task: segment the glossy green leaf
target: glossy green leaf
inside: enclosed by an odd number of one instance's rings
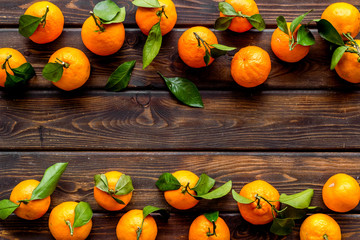
[[[134,61],[129,61],[122,64],[111,74],[105,87],[106,90],[113,91],[120,91],[126,88],[129,84],[133,69],[134,69],[136,62],[136,60],[132,60]]]
[[[47,168],[39,184],[34,190],[32,193],[31,199],[29,200],[34,200],[43,199],[51,195],[54,191],[59,181],[61,176],[66,169],[68,163],[57,163]]]
[[[210,53],[211,57],[216,58],[224,55],[228,53],[226,52],[232,51],[237,49],[235,47],[231,47],[220,44],[211,44],[212,48],[210,49]]]
[[[134,5],[139,7],[152,8],[160,8],[161,6],[158,0],[135,0],[131,3]]]
[[[275,218],[272,223],[270,230],[270,232],[280,236],[285,236],[291,233],[293,228],[295,225],[295,223],[293,219],[285,219]]]
[[[226,2],[219,2],[218,9],[219,7],[219,11],[225,15],[230,16],[236,16],[237,14],[236,10],[234,9],[232,5]]]
[[[305,217],[308,211],[308,209],[299,209],[289,206],[287,206],[285,210],[281,213],[281,217],[284,218],[298,219],[301,219]]]
[[[311,10],[306,13],[298,17],[293,20],[290,26],[290,31],[293,35],[296,29],[302,21],[312,10]]]
[[[310,46],[315,44],[315,40],[314,36],[308,28],[303,25],[301,25],[297,33],[297,44],[304,46]]]
[[[200,177],[198,181],[192,190],[194,190],[197,194],[198,195],[203,195],[207,193],[212,189],[215,184],[215,180],[207,175],[203,173]]]
[[[344,46],[345,44],[340,35],[330,22],[324,19],[319,19],[321,20],[315,20],[315,21],[317,24],[318,31],[320,36],[331,43],[341,46]]]
[[[204,215],[206,218],[207,219],[211,222],[216,222],[219,217],[219,211],[214,211],[216,212],[209,213],[205,213]]]
[[[260,14],[255,14],[249,17],[246,17],[246,18],[252,26],[256,28],[257,30],[262,31],[265,29],[266,25],[264,20]]]
[[[107,179],[105,174],[98,174],[94,176],[95,185],[99,190],[109,193],[109,188]]]
[[[308,189],[299,193],[291,195],[281,194],[279,200],[282,203],[293,207],[299,209],[303,209],[308,208],[311,202],[314,192],[314,190],[312,189]]]
[[[126,12],[125,7],[122,7],[117,14],[112,20],[108,21],[101,19],[101,21],[104,25],[105,24],[122,23],[125,19],[126,15]]]
[[[35,71],[31,64],[29,63],[25,63],[23,64],[17,68],[12,68],[14,75],[20,77],[26,81],[30,80],[31,78],[35,76]]]
[[[169,212],[165,209],[160,208],[152,206],[148,205],[150,206],[145,206],[143,209],[143,216],[144,220],[149,214],[156,212],[160,213],[165,219],[168,219],[170,216]]]
[[[239,203],[244,204],[249,204],[255,201],[250,199],[249,199],[240,195],[234,190],[232,190],[232,195],[234,199],[235,200]]]
[[[231,191],[232,185],[232,181],[228,181],[228,182],[219,187],[212,191],[202,195],[197,195],[196,198],[200,198],[209,200],[214,199],[220,198],[226,195]]]
[[[230,47],[225,45],[219,44],[212,44],[211,46],[217,49],[224,51],[232,51],[237,49],[234,47]]]
[[[104,0],[106,1],[102,1],[96,4],[93,10],[94,14],[101,19],[105,21],[111,21],[117,16],[120,11],[120,9],[116,3],[111,0]]]
[[[59,63],[47,63],[44,67],[42,73],[43,77],[48,80],[54,82],[58,82],[61,78],[63,74],[64,68],[63,70],[63,65]]]
[[[168,78],[164,77],[160,72],[159,75],[163,78],[166,83],[167,86],[172,93],[178,100],[187,105],[193,107],[197,107],[202,108],[204,107],[200,93],[195,84],[190,81],[190,80],[183,78],[178,77],[172,78]]]
[[[75,208],[75,214],[73,228],[80,227],[88,223],[91,219],[93,215],[93,212],[90,206],[91,205],[86,202],[79,202]]]
[[[23,86],[25,84],[25,80],[23,78],[13,75],[12,75],[7,72],[6,73],[7,78],[6,76],[5,88],[15,88],[21,86]]]
[[[19,33],[25,37],[29,37],[32,36],[38,27],[41,21],[41,19],[42,18],[29,15],[23,15],[20,17],[19,24]]]
[[[151,29],[148,36],[143,49],[143,69],[144,69],[149,65],[150,65],[153,60],[158,54],[160,50],[162,43],[162,36],[160,26],[160,21],[154,25]]]
[[[277,21],[277,25],[280,30],[288,35],[289,35],[289,33],[287,23],[284,17],[282,16],[278,16],[276,20]]]
[[[156,185],[158,188],[158,189],[162,191],[175,190],[179,189],[181,186],[180,182],[170,173],[163,173],[159,178],[156,183]]]
[[[120,199],[117,198],[112,195],[111,196],[116,202],[120,204],[125,205],[125,202]]]
[[[214,28],[215,28],[216,30],[223,31],[229,28],[230,25],[232,20],[235,17],[219,17],[215,22]]]
[[[134,189],[132,182],[132,180],[130,176],[123,174],[122,174],[117,183],[115,187],[115,195],[119,196],[121,195],[125,195],[133,191]]]
[[[211,55],[209,51],[207,49],[205,52],[204,61],[207,67],[208,65],[209,64],[211,59]]]
[[[4,220],[14,212],[19,206],[19,205],[14,203],[11,201],[7,199],[5,199],[0,201],[0,219]]]
[[[334,70],[336,66],[341,59],[345,52],[348,48],[345,46],[341,46],[337,48],[336,48],[332,56],[331,62],[331,66],[330,69],[333,70]]]

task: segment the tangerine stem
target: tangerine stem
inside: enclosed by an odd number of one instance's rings
[[[40,23],[43,24],[43,28],[45,28],[46,22],[46,18],[49,11],[49,6],[47,6],[45,13],[42,17]]]
[[[59,59],[60,58],[55,58],[57,59],[58,62],[59,60],[59,64],[63,65],[64,68],[69,68],[70,66],[70,64]]]
[[[344,36],[349,40],[351,44],[356,50],[357,51],[354,51],[350,49],[346,50],[351,53],[355,53],[359,56],[358,61],[359,63],[360,61],[360,48],[356,41],[354,39],[351,35],[350,33],[345,34],[343,33]]]
[[[208,228],[209,232],[208,230],[207,235],[209,238],[211,236],[215,236],[213,235],[217,236],[216,233],[216,225],[214,221],[212,221],[213,227],[213,233],[211,233],[210,228]]]
[[[105,29],[102,25],[98,23],[98,20],[95,15],[93,11],[90,11],[90,15],[92,16],[94,20],[96,25],[99,27],[99,31],[102,32],[106,31],[105,30]]]
[[[74,230],[72,226],[70,221],[68,220],[64,220],[67,226],[69,227],[70,231],[70,235],[73,236],[74,232]]]
[[[324,234],[323,237],[325,240],[329,240],[328,236],[326,235],[328,234]]]
[[[6,70],[6,64],[8,63],[10,70],[11,68],[9,64],[9,60],[12,56],[13,55],[8,55],[10,56],[6,56],[8,57],[6,58],[4,63],[3,63],[1,68]]]

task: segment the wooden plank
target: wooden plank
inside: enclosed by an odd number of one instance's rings
[[[256,150],[328,150],[358,150],[360,146],[358,129],[360,101],[358,92],[302,91],[265,91],[244,93],[236,91],[201,91],[205,109],[192,108],[182,105],[166,91],[128,91],[120,93],[111,93],[99,91],[64,93],[49,91],[28,91],[15,96],[4,92],[0,93],[0,150],[27,150],[81,150],[85,149],[100,150],[239,150],[247,151]]]
[[[260,12],[263,16],[267,24],[271,26],[276,26],[276,16],[283,15],[290,21],[296,17],[312,9],[313,10],[306,19],[307,20],[319,18],[326,7],[332,3],[337,2],[337,0],[322,1],[320,0],[313,1],[309,0],[305,0],[300,3],[295,1],[272,0],[271,2],[264,0],[256,0]],[[177,25],[201,25],[212,26],[219,14],[217,1],[209,1],[173,0],[177,8],[178,18]],[[65,24],[68,26],[81,26],[85,19],[89,16],[89,12],[99,0],[89,2],[85,0],[54,0],[53,3],[60,7],[64,14],[65,18]],[[18,0],[10,1],[0,0],[0,16],[1,24],[14,25],[18,24],[19,17],[24,13],[26,9],[33,1],[25,4],[24,1]],[[135,14],[136,8],[131,4],[131,0],[116,3],[126,8],[127,16],[124,24],[135,26]],[[347,0],[346,2],[355,5],[358,9],[360,5],[357,0]]]
[[[52,239],[47,226],[48,214],[41,219],[33,221],[29,221],[21,220],[12,215],[8,220],[0,222],[0,238],[8,240],[20,239],[22,240],[35,239],[39,240]],[[231,234],[231,239],[234,240],[240,239],[245,240],[255,239],[260,240],[266,240],[270,239],[275,240],[299,240],[299,234],[300,222],[296,224],[293,233],[285,237],[280,237],[269,233],[269,225],[264,227],[251,225],[242,219],[239,214],[219,214],[225,220],[229,227]],[[187,213],[182,215],[172,214],[168,223],[155,214],[155,218],[158,228],[157,240],[183,240],[188,239],[188,232],[192,221],[198,216],[192,213]],[[116,226],[122,214],[100,214],[96,213],[93,218],[93,227],[90,235],[87,239],[89,240],[116,239]],[[331,216],[337,221],[341,228],[342,234],[342,239],[347,240],[356,240],[360,239],[360,215],[356,214],[332,214]]]
[[[359,180],[360,174],[359,153],[246,153],[226,152],[222,153],[214,152],[22,152],[1,152],[0,157],[0,199],[8,199],[14,186],[22,180],[32,178],[40,180],[46,168],[57,162],[70,162],[52,196],[52,208],[64,201],[88,201],[95,212],[105,212],[97,204],[93,197],[94,175],[116,170],[131,176],[135,190],[132,201],[123,211],[135,208],[140,209],[147,205],[152,205],[170,209],[161,192],[157,190],[155,183],[158,177],[165,172],[174,172],[180,170],[189,170],[198,175],[206,173],[217,181],[216,187],[232,179],[234,189],[238,192],[246,183],[259,179],[267,181],[273,185],[280,193],[293,194],[309,188],[314,189],[314,194],[312,205],[321,207],[323,212],[330,212],[323,203],[321,193],[323,185],[330,176],[342,172],[350,175]],[[233,213],[238,211],[237,205],[230,194],[223,198],[211,201],[203,200],[190,211],[197,212],[216,210]],[[171,208],[172,212],[182,214],[185,212]],[[359,213],[360,205],[352,212]]]
[[[210,67],[199,69],[193,69],[185,65],[180,58],[177,51],[177,42],[184,29],[177,29],[165,36],[160,54],[147,69],[142,70],[142,49],[146,40],[145,36],[139,30],[128,29],[126,33],[126,41],[122,49],[115,55],[108,57],[100,57],[93,54],[86,49],[81,40],[79,29],[66,29],[62,35],[56,42],[45,45],[37,45],[19,35],[16,29],[2,29],[0,33],[2,40],[0,47],[10,47],[20,50],[34,66],[38,77],[34,78],[30,81],[29,87],[35,89],[55,89],[50,82],[42,78],[41,71],[52,53],[62,47],[69,46],[78,48],[84,51],[91,61],[92,67],[91,77],[83,89],[103,89],[109,76],[121,63],[131,60],[138,60],[129,87],[133,89],[166,89],[164,82],[158,75],[156,71],[160,71],[166,76],[178,76],[185,77],[191,80],[201,89],[237,89],[242,92],[246,90],[234,82],[231,76],[230,69],[231,60],[236,51],[231,52],[229,56],[220,57]],[[259,89],[327,89],[331,88],[342,89],[358,89],[358,85],[351,84],[339,78],[335,72],[329,70],[331,56],[328,50],[328,45],[316,35],[317,44],[311,48],[309,55],[299,63],[291,64],[280,61],[272,52],[270,45],[272,30],[268,30],[262,33],[254,31],[241,36],[228,32],[215,32],[220,43],[239,48],[250,45],[256,45],[262,47],[270,54],[272,62],[272,71],[268,79]]]

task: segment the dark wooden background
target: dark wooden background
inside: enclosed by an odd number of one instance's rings
[[[172,212],[170,220],[166,222],[156,217],[159,229],[158,239],[187,239],[189,227],[193,219],[205,211],[218,210],[229,226],[232,239],[299,239],[300,221],[291,235],[282,238],[269,234],[269,226],[257,227],[249,224],[241,218],[235,202],[230,195],[220,200],[204,201],[191,210],[183,211],[171,209],[155,186],[156,179],[163,172],[172,172],[182,169],[190,170],[199,175],[204,172],[216,179],[219,185],[229,180],[233,181],[235,190],[239,191],[243,185],[256,179],[262,179],[271,183],[282,193],[292,194],[308,188],[316,189],[312,204],[322,207],[322,212],[328,213],[336,219],[341,226],[343,239],[360,239],[360,206],[345,215],[332,212],[324,206],[321,197],[322,186],[331,175],[341,172],[349,174],[358,179],[360,175],[360,86],[345,82],[329,69],[330,57],[327,44],[315,33],[317,42],[305,59],[298,63],[290,64],[279,61],[270,49],[270,40],[278,15],[284,15],[289,21],[309,10],[314,9],[305,20],[320,18],[322,11],[330,4],[337,1],[304,0],[300,2],[293,0],[257,0],[258,6],[267,23],[267,30],[260,32],[254,30],[247,33],[239,34],[228,31],[215,33],[221,43],[239,48],[250,45],[260,46],[269,52],[272,62],[272,70],[266,83],[254,89],[246,89],[239,86],[230,78],[230,63],[235,51],[216,60],[211,66],[201,69],[191,69],[182,62],[177,53],[177,41],[184,30],[194,25],[203,25],[211,28],[218,15],[217,1],[174,0],[178,13],[178,20],[175,29],[164,37],[162,49],[155,60],[146,70],[142,70],[141,55],[146,38],[135,25],[135,9],[130,0],[116,2],[127,9],[125,45],[117,54],[109,57],[99,57],[88,51],[81,42],[80,27],[97,1],[74,0],[52,1],[61,8],[65,16],[65,29],[60,38],[50,44],[38,45],[23,37],[17,32],[18,20],[28,6],[35,1],[0,1],[0,47],[10,47],[18,49],[36,69],[37,76],[31,80],[27,89],[17,93],[0,90],[0,199],[9,198],[12,188],[20,181],[31,178],[40,180],[44,170],[56,162],[70,162],[52,197],[51,208],[64,201],[89,201],[94,211],[94,226],[89,239],[116,239],[115,230],[117,222],[125,211],[150,205],[168,208]],[[41,70],[55,50],[66,46],[76,47],[84,51],[91,61],[92,69],[91,77],[83,88],[69,93],[58,90],[41,76]],[[112,213],[106,212],[97,205],[93,197],[93,175],[111,170],[117,170],[132,176],[135,189],[132,201],[123,211]],[[0,239],[52,239],[47,226],[48,213],[42,218],[35,221],[22,220],[13,215],[5,221],[0,221]],[[179,103],[167,90],[163,81],[155,72],[160,71],[166,76],[181,76],[191,80],[199,87],[205,105],[204,109],[190,108]],[[138,60],[128,90],[119,93],[107,92],[104,87],[110,74],[123,62],[134,59]],[[346,0],[358,8],[360,4],[358,0]]]

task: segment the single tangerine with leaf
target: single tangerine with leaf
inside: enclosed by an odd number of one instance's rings
[[[9,68],[9,64],[12,69],[19,67],[23,64],[27,62],[27,61],[23,55],[17,50],[12,48],[0,48],[0,65],[1,63],[0,72],[0,85],[1,87],[5,87],[6,77],[7,79],[6,70],[9,74],[14,75],[13,71]],[[3,64],[7,61],[5,65]]]
[[[189,209],[193,207],[198,204],[199,200],[196,199],[192,196],[189,194],[196,195],[196,192],[191,188],[194,188],[199,180],[199,177],[195,174],[189,171],[184,170],[180,170],[173,173],[172,175],[178,180],[181,185],[180,189],[165,191],[164,194],[165,200],[173,207],[177,209],[184,210]]]
[[[189,240],[230,240],[230,231],[225,221],[220,217],[218,217],[218,218],[214,224],[208,220],[204,215],[200,215],[193,221],[190,227],[189,232]],[[214,225],[215,223],[215,228],[214,230]]]
[[[243,218],[250,223],[256,225],[261,225],[266,224],[272,221],[276,215],[276,210],[279,210],[280,206],[279,198],[280,196],[278,191],[270,184],[265,181],[261,180],[256,180],[245,185],[240,191],[240,195],[254,201],[250,204],[246,204],[238,203],[239,210]]]
[[[291,36],[296,39],[297,37],[297,33],[299,28],[300,28],[301,24],[295,29],[294,33],[291,33],[290,28],[291,23],[287,22],[287,25],[289,34],[284,33],[283,31],[278,28],[273,32],[271,40],[271,46],[272,50],[277,57],[283,61],[291,63],[297,62],[301,60],[305,57],[306,57],[310,50],[310,46],[303,46],[299,44],[298,45],[295,40],[294,48],[293,46],[291,50],[288,42],[292,42],[291,41],[290,35]]]
[[[49,63],[58,63],[63,65],[63,73],[59,81],[52,83],[57,87],[66,91],[70,91],[78,88],[82,86],[88,79],[90,75],[90,64],[89,60],[85,54],[80,50],[75,48],[69,47],[65,47],[58,50],[52,54],[49,60]]]
[[[106,56],[111,55],[115,53],[120,50],[123,45],[125,38],[125,31],[123,23],[102,24],[99,18],[92,14],[84,23],[82,27],[81,34],[82,40],[84,44],[89,50],[95,54],[102,56]]]
[[[254,15],[255,14],[259,14],[259,11],[256,2],[253,0],[225,0],[225,2],[229,3],[234,8],[236,12],[240,12],[245,15],[250,16]],[[248,31],[253,27],[252,25],[246,18],[242,17],[236,17],[234,18],[233,18],[229,27],[227,28],[232,31],[240,33]],[[220,17],[225,17],[227,16],[220,12]]]
[[[341,240],[341,230],[339,224],[331,217],[325,214],[319,213],[310,216],[305,219],[300,228],[300,240],[313,240],[317,239],[322,240]]]
[[[53,237],[57,240],[85,240],[89,235],[91,231],[92,227],[92,219],[84,225],[80,227],[74,227],[71,236],[71,231],[69,225],[73,226],[75,218],[75,209],[78,204],[77,202],[69,201],[68,202],[64,202],[60,204],[53,208],[51,212],[49,217],[48,224],[50,231]]]
[[[95,186],[94,189],[94,197],[97,203],[102,207],[107,210],[112,211],[117,211],[122,209],[125,208],[130,201],[132,197],[132,192],[129,193],[125,195],[111,195],[108,193],[101,190]],[[107,179],[109,190],[113,192],[115,191],[115,188],[118,181],[123,174],[121,172],[115,171],[112,171],[105,173],[105,175]],[[124,202],[124,204],[121,204],[114,200],[113,197],[118,199]]]
[[[322,14],[321,19],[325,19],[329,21],[335,28],[342,37],[344,41],[347,38],[342,35],[345,34],[350,33],[353,38],[357,36],[360,30],[360,13],[358,9],[354,6],[348,3],[342,2],[338,2],[330,5],[326,8]]]
[[[197,68],[206,67],[207,65],[204,59],[207,50],[202,42],[206,42],[208,46],[209,45],[218,44],[218,41],[216,36],[212,31],[205,27],[201,26],[197,26],[189,29],[184,32],[181,36],[178,41],[178,52],[180,57],[186,65],[193,68]],[[208,65],[210,65],[214,61],[214,57],[210,57]]]
[[[25,11],[24,15],[28,15],[41,18],[44,17],[44,21],[40,23],[35,31],[29,38],[34,42],[39,44],[43,44],[51,42],[58,38],[61,34],[63,30],[64,24],[64,17],[60,9],[54,4],[50,2],[46,1],[41,1],[33,4]]]
[[[338,63],[335,67],[335,70],[340,77],[345,80],[352,83],[360,83],[360,40],[358,39],[354,39],[354,41],[347,42],[346,45],[350,46],[350,50],[355,52],[345,52],[344,54]]]
[[[138,26],[143,33],[143,34],[148,35],[151,29],[155,24],[159,22],[159,14],[163,14],[161,17],[160,25],[161,33],[163,36],[171,31],[175,25],[177,20],[177,14],[175,4],[170,0],[159,0],[161,8],[152,8],[138,7],[135,15],[135,19]]]
[[[351,176],[347,174],[340,173],[332,176],[327,180],[323,187],[322,192],[322,197],[325,204],[328,208],[334,211],[339,212],[347,212],[355,208],[359,203],[360,190],[359,183]]]
[[[46,213],[49,208],[51,200],[50,196],[43,199],[37,200],[30,200],[32,196],[34,189],[38,186],[40,182],[31,178],[30,180],[26,180],[21,182],[15,186],[11,193],[10,197],[10,201],[16,204],[20,204],[18,208],[13,212],[19,217],[28,220],[33,220],[37,219],[41,217]]]
[[[138,233],[139,229],[142,229],[140,237],[138,239],[141,240],[155,240],[158,232],[156,221],[154,219],[150,214],[144,220],[143,215],[143,210],[135,209],[129,211],[122,216],[119,221],[116,228],[116,234],[118,240],[136,240]]]
[[[261,48],[256,46],[249,46],[239,50],[235,55],[231,63],[231,74],[236,83],[244,87],[251,88],[259,85],[265,82],[270,74],[271,68],[271,62],[269,54]]]

